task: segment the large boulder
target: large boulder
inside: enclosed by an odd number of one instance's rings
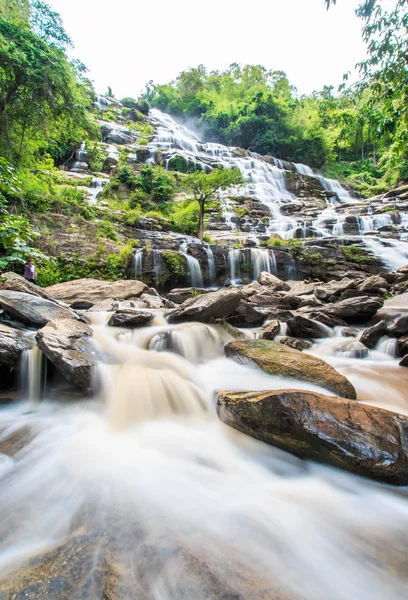
[[[294,337],[315,339],[328,337],[330,335],[330,331],[325,325],[299,315],[296,315],[287,321],[287,331],[289,336]]]
[[[144,326],[154,319],[155,315],[153,313],[141,310],[129,309],[119,309],[113,314],[108,322],[108,326],[121,327],[127,327],[134,328]]]
[[[370,349],[373,349],[382,336],[387,332],[387,328],[386,323],[383,319],[375,325],[364,330],[360,337],[360,342]]]
[[[91,341],[92,331],[87,324],[68,319],[61,318],[50,322],[37,333],[36,337],[38,345],[46,357],[56,368],[71,384],[82,392],[86,392],[91,389],[92,377],[92,369],[94,361],[92,357]]]
[[[0,323],[0,366],[16,367],[17,365],[22,351],[28,348],[28,344],[25,340],[23,333],[4,324]]]
[[[408,311],[408,292],[404,293],[385,300],[384,305],[384,309],[388,310],[388,309],[400,311]]]
[[[375,315],[377,311],[383,306],[383,300],[378,297],[357,297],[347,299],[331,304],[325,306],[319,310],[319,313],[328,316],[335,317],[350,323],[364,321]]]
[[[289,390],[259,392],[223,392],[218,395],[217,408],[220,419],[225,423],[244,433],[303,458],[325,463],[384,482],[400,485],[408,485],[408,417],[396,413],[346,400],[342,398],[328,396],[307,391]]]
[[[258,306],[262,306],[280,310],[296,310],[303,303],[299,297],[289,294],[282,294],[272,291],[268,288],[264,288],[264,290],[260,293],[253,294],[250,298],[250,302]]]
[[[167,295],[167,299],[177,304],[181,304],[187,300],[193,297],[207,293],[211,291],[204,288],[195,288],[191,287],[189,288],[176,288],[171,290]]]
[[[290,286],[285,282],[281,280],[277,277],[267,272],[261,272],[257,280],[260,285],[268,287],[270,290],[277,291],[286,291],[290,290]]]
[[[338,296],[345,291],[350,289],[356,286],[355,280],[350,279],[346,278],[339,281],[333,281],[323,284],[316,285],[314,289],[314,294],[318,299],[325,300],[332,296]]]
[[[395,320],[388,328],[387,332],[390,336],[394,337],[398,337],[403,336],[408,334],[408,315],[403,315]]]
[[[345,398],[356,399],[356,391],[350,382],[330,365],[321,359],[273,341],[259,340],[232,341],[225,346],[225,355],[243,364],[254,364],[269,374],[279,376],[288,377],[307,382],[323,387]]]
[[[53,301],[56,299],[44,289],[28,281],[23,277],[13,272],[7,272],[1,275],[0,290],[6,290],[27,293],[32,295],[41,297],[48,300]]]
[[[229,322],[235,326],[240,327],[254,327],[263,325],[270,312],[270,308],[264,308],[258,307],[251,303],[244,300],[241,300],[237,308],[229,318]]]
[[[291,287],[290,291],[292,295],[300,296],[313,294],[317,284],[315,283],[311,283],[297,282]]]
[[[0,306],[10,318],[15,319],[26,325],[33,327],[42,327],[48,323],[51,319],[79,319],[78,315],[71,310],[41,297],[26,293],[5,290],[0,292]]]
[[[187,300],[170,314],[169,322],[175,323],[185,321],[191,321],[210,322],[218,318],[225,318],[230,316],[238,306],[242,298],[242,294],[238,288],[229,288],[192,298]]]
[[[364,282],[358,286],[361,291],[365,293],[372,294],[383,294],[390,289],[390,284],[382,277],[378,275],[374,275],[362,281]]]
[[[142,282],[134,280],[123,280],[112,282],[103,281],[94,279],[79,279],[51,286],[47,288],[47,292],[56,298],[64,301],[70,304],[79,300],[87,300],[95,303],[106,299],[123,300],[127,300],[140,297],[141,295],[149,290],[148,286]]]

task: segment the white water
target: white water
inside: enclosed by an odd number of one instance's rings
[[[184,242],[180,244],[180,252],[186,257],[187,263],[187,272],[188,284],[193,287],[198,287],[202,288],[204,284],[203,281],[203,277],[200,263],[197,258],[188,253],[188,242]]]
[[[210,246],[205,246],[204,249],[206,253],[207,257],[208,269],[208,282],[210,286],[214,285],[216,282],[216,272],[214,255],[212,250]]]
[[[140,279],[142,277],[143,273],[143,264],[144,248],[138,248],[133,251],[133,255],[132,256],[133,260],[134,274],[136,280]]]
[[[3,577],[11,578],[10,569],[69,540],[73,534],[92,535],[88,540],[96,566],[104,563],[105,547],[115,584],[126,586],[122,598],[134,598],[136,589],[142,597],[164,600],[220,598],[279,598],[298,600],[404,600],[407,592],[405,553],[408,540],[408,503],[405,494],[340,471],[303,461],[238,433],[221,424],[214,415],[213,392],[220,389],[269,389],[290,388],[319,389],[303,383],[270,376],[222,357],[220,330],[199,323],[172,327],[163,323],[131,333],[95,324],[95,338],[106,360],[99,368],[103,388],[98,402],[62,405],[41,404],[36,413],[27,415],[24,404],[0,411],[0,440],[25,425],[35,430],[34,441],[13,459],[0,459],[0,529],[0,566]],[[347,373],[364,401],[373,392],[383,404],[400,402],[408,413],[405,395],[408,374],[391,359],[374,361],[332,357],[337,368]],[[80,588],[82,569],[63,583],[72,590],[68,595],[59,596],[60,573],[47,570],[47,581],[56,585],[54,598],[67,597],[99,600],[104,593],[91,565],[86,593]],[[160,334],[169,331],[182,354],[143,350],[144,344],[160,345]],[[24,589],[23,580],[17,577],[12,590]],[[204,355],[209,346],[202,342],[208,335],[213,345],[210,354]],[[334,339],[315,345],[320,350]],[[94,321],[101,323],[100,315],[93,315]]]

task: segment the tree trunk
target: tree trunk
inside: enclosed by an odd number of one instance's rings
[[[200,210],[199,213],[198,233],[198,237],[201,241],[203,239],[204,227],[204,220],[205,206],[205,202],[206,201],[203,200],[199,201]]]

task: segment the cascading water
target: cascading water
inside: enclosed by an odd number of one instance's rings
[[[190,286],[194,287],[198,287],[202,288],[204,284],[203,279],[200,262],[194,257],[188,253],[188,245],[187,241],[180,243],[180,252],[186,257],[187,263],[187,275],[188,281]]]
[[[20,376],[22,393],[27,397],[29,409],[33,409],[37,405],[41,398],[43,383],[43,354],[35,343],[30,349],[23,351],[21,361],[21,374]]]
[[[143,273],[143,264],[144,248],[138,248],[133,251],[133,259],[134,275],[136,280],[140,279],[142,277]]]
[[[276,260],[274,265],[274,263],[270,256],[273,255],[273,251],[270,251],[266,249],[252,248],[250,250],[250,255],[252,267],[252,276],[253,280],[257,280],[261,272],[266,271],[264,272],[272,273],[275,265],[275,271],[276,273]]]
[[[244,257],[242,252],[237,249],[230,249],[228,253],[228,270],[229,276],[232,282],[236,282],[239,276],[240,276],[241,266]]]
[[[208,282],[210,286],[214,285],[216,282],[216,272],[214,255],[212,250],[210,246],[205,246],[204,249],[206,253],[207,257],[208,271]]]
[[[153,269],[155,277],[155,281],[156,285],[158,285],[163,274],[163,268],[161,252],[159,249],[154,249],[152,250],[153,262]]]
[[[95,205],[97,202],[99,197],[103,190],[103,186],[107,184],[108,180],[104,178],[98,177],[93,177],[91,183],[91,187],[88,193],[88,203],[91,205]]]

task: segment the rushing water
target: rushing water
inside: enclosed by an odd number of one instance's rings
[[[31,433],[32,441],[13,458],[0,456],[0,531],[0,571],[17,593],[21,586],[35,586],[17,597],[31,598],[42,581],[42,598],[107,598],[105,583],[97,576],[104,563],[119,598],[148,598],[163,600],[221,598],[323,600],[401,600],[406,598],[407,584],[408,503],[405,490],[395,490],[347,473],[305,461],[251,439],[221,424],[214,413],[214,392],[221,389],[252,390],[295,388],[320,390],[305,383],[271,376],[223,357],[222,345],[231,338],[223,328],[193,323],[169,326],[159,314],[151,327],[133,330],[105,327],[109,314],[87,313],[94,323],[94,338],[101,361],[98,366],[99,396],[87,402],[41,403],[33,413],[26,413],[26,401],[0,411],[0,441],[23,428]],[[407,374],[388,353],[383,354],[381,344],[363,360],[335,355],[334,346],[345,341],[339,328],[335,336],[320,341],[310,351],[323,356],[354,382],[360,399],[408,413],[406,398]],[[28,581],[12,571],[29,559]],[[49,571],[47,553],[57,546],[62,549],[51,558],[55,566]],[[64,549],[77,542],[80,535],[81,545],[65,557]],[[61,573],[71,563],[75,571],[66,579]],[[85,569],[87,588],[81,587]],[[84,548],[89,548],[90,557],[83,557]]]

